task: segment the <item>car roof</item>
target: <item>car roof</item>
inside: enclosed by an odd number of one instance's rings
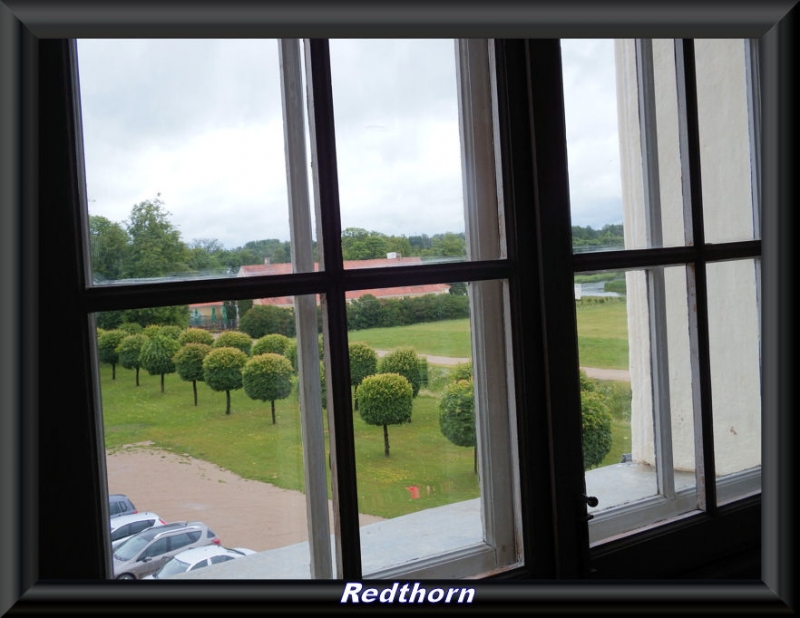
[[[125,513],[111,518],[111,525],[118,528],[134,521],[140,521],[144,519],[162,519],[157,513],[153,513],[153,511],[140,511],[137,513]]]
[[[109,500],[112,501],[130,501],[130,499],[127,495],[123,494],[110,494],[109,496]]]
[[[231,553],[230,549],[212,544],[188,549],[178,553],[173,557],[176,559],[185,562],[192,563],[212,556],[225,555]]]
[[[136,535],[145,538],[149,537],[152,539],[157,535],[166,534],[172,531],[177,530],[194,529],[195,527],[188,522],[182,521],[177,522],[169,522],[163,526],[159,526],[146,529]]]

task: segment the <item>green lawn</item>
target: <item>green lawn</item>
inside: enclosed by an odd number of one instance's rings
[[[133,371],[117,368],[117,380],[111,381],[111,366],[101,365],[101,376],[106,448],[112,450],[126,444],[152,440],[158,447],[210,461],[245,478],[268,482],[286,489],[302,490],[304,485],[299,411],[296,392],[288,399],[276,402],[277,424],[271,424],[270,404],[251,400],[240,390],[231,392],[232,414],[225,415],[225,394],[214,392],[203,383],[198,383],[198,406],[194,407],[191,383],[183,382],[175,373],[166,377],[165,393],[160,393],[160,378],[141,372],[139,388],[135,386]],[[362,512],[383,517],[391,517],[479,496],[478,480],[473,471],[473,449],[453,446],[440,432],[438,426],[438,399],[426,390],[415,401],[411,424],[389,426],[390,456],[385,458],[382,427],[368,425],[355,413],[354,424],[358,487]],[[412,499],[408,486],[419,488],[420,498]]]
[[[225,415],[225,395],[198,382],[198,406],[193,405],[192,385],[173,374],[166,376],[165,393],[160,393],[160,378],[140,371],[140,387],[135,386],[134,371],[117,367],[117,379],[112,381],[110,364],[100,368],[106,448],[110,450],[132,443],[152,441],[155,446],[212,462],[245,478],[267,482],[286,489],[302,490],[304,482],[299,408],[296,391],[287,399],[276,402],[277,424],[271,424],[270,403],[251,400],[241,389],[231,392],[231,415]],[[390,457],[384,455],[382,427],[366,425],[355,412],[354,422],[357,476],[361,512],[384,517],[392,517],[479,496],[478,478],[473,472],[473,449],[454,446],[438,431],[438,395],[447,383],[449,368],[430,366],[429,385],[414,401],[412,423],[389,427]],[[379,350],[411,345],[420,353],[456,357],[470,357],[469,320],[453,320],[413,326],[350,332],[350,341],[362,341]],[[621,367],[621,358],[627,358],[624,303],[605,303],[578,308],[581,364],[602,367]],[[603,464],[618,463],[623,452],[630,452],[630,425],[621,417],[614,420],[614,446]],[[413,500],[409,487],[416,487],[420,497]]]

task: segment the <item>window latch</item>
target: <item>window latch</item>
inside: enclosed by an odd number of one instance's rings
[[[593,496],[588,496],[584,495],[583,497],[586,503],[590,507],[596,507],[599,503],[599,499]],[[587,513],[586,520],[588,521],[594,518],[594,515]]]

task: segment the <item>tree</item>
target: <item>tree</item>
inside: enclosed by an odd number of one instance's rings
[[[585,371],[580,370],[582,425],[582,444],[584,460],[584,466],[586,470],[599,466],[612,447],[612,416],[603,394],[597,391],[594,382],[587,377]]]
[[[407,378],[411,385],[413,390],[413,397],[417,396],[421,386],[418,357],[413,347],[402,347],[394,350],[379,360],[377,369],[378,373],[397,373]]]
[[[116,364],[119,363],[119,356],[116,350],[122,340],[127,335],[124,331],[117,329],[105,331],[98,336],[98,354],[100,362],[109,363],[112,367],[112,380],[115,380],[115,372]]]
[[[143,327],[150,325],[175,325],[181,328],[188,327],[189,321],[189,309],[188,305],[182,305],[178,306],[168,306],[131,309],[121,312],[121,318],[123,322],[130,323],[136,323]]]
[[[255,339],[259,339],[265,335],[276,333],[290,337],[294,337],[295,333],[294,318],[294,310],[270,305],[252,305],[239,320],[239,330],[249,335]]]
[[[98,281],[125,279],[128,266],[127,259],[130,239],[127,233],[120,224],[113,222],[103,216],[89,215],[89,234],[92,270],[93,277]]]
[[[178,342],[183,346],[189,343],[202,343],[211,346],[214,342],[214,336],[206,330],[199,328],[189,327],[182,330],[178,338]]]
[[[359,387],[359,397],[360,401],[359,414],[364,421],[370,425],[383,425],[385,456],[389,458],[390,450],[388,432],[388,424],[400,424],[410,422],[413,408],[413,388],[408,379],[398,373],[380,373],[364,378]]]
[[[474,391],[472,379],[458,379],[449,384],[439,404],[439,421],[441,433],[452,443],[458,447],[474,447],[474,472],[477,473],[477,449],[476,428],[474,408]]]
[[[209,345],[204,343],[188,342],[177,351],[173,357],[173,362],[180,378],[185,381],[192,381],[194,400],[194,406],[198,405],[197,387],[196,382],[204,380],[203,363],[204,358],[213,348]]]
[[[203,378],[206,384],[215,391],[224,391],[226,395],[226,415],[231,414],[230,397],[230,391],[242,388],[242,369],[248,360],[248,356],[240,349],[229,347],[213,348],[205,357],[203,361]]]
[[[243,352],[249,357],[253,341],[249,335],[238,331],[226,331],[217,336],[213,344],[213,348],[232,347],[240,350]]]
[[[135,369],[136,383],[137,388],[140,384],[139,378],[140,360],[140,354],[142,346],[148,341],[147,337],[143,334],[128,335],[121,340],[116,350],[119,357],[119,362],[121,366],[127,369]]]
[[[242,381],[245,392],[251,399],[271,402],[272,423],[276,424],[275,407],[275,400],[287,398],[291,393],[293,385],[292,379],[294,372],[290,361],[281,354],[268,352],[254,356],[247,361],[242,370]]]
[[[176,339],[162,333],[158,333],[148,338],[142,346],[140,354],[140,365],[151,375],[160,375],[161,381],[161,392],[164,392],[165,375],[176,372],[176,368],[172,359],[175,354],[181,347]]]
[[[127,225],[127,232],[130,238],[129,254],[130,258],[130,277],[141,278],[149,278],[187,272],[190,255],[187,247],[180,237],[180,233],[169,220],[170,213],[166,210],[162,201],[157,198],[153,200],[147,200],[133,206]]]
[[[377,372],[378,357],[376,351],[367,344],[362,342],[354,342],[349,344],[350,380],[351,385],[355,390],[355,410],[358,410],[358,405],[357,390],[360,383],[367,377]]]
[[[283,356],[287,356],[286,352],[292,340],[284,335],[273,333],[264,336],[256,340],[252,346],[252,356],[268,353],[275,353]]]
[[[465,362],[456,364],[451,371],[450,377],[452,381],[465,380],[473,380],[472,369],[472,362],[470,361]]]

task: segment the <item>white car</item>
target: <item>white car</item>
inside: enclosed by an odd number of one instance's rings
[[[110,528],[112,548],[118,547],[123,541],[137,533],[154,526],[161,526],[166,523],[160,516],[152,512],[146,511],[144,512],[138,512],[134,514],[122,515],[110,518]]]
[[[209,545],[186,550],[174,556],[157,571],[141,579],[166,579],[185,572],[191,571],[257,553],[253,550],[245,548],[227,548],[215,545]]]

